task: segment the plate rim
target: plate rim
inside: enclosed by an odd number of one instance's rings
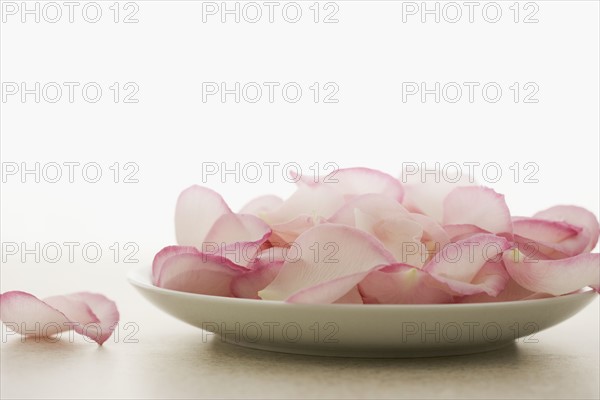
[[[217,296],[186,292],[163,288],[153,285],[151,279],[152,265],[144,265],[130,269],[127,273],[127,281],[135,287],[146,289],[159,293],[212,302],[220,302],[238,304],[303,308],[332,309],[380,310],[387,309],[419,309],[424,310],[440,308],[466,309],[471,308],[489,308],[515,306],[526,304],[531,305],[535,304],[552,303],[563,300],[578,297],[589,297],[600,294],[590,287],[587,287],[575,292],[559,296],[525,300],[515,300],[496,302],[456,303],[424,304],[316,304],[291,303],[277,300],[263,300]]]

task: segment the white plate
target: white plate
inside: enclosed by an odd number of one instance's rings
[[[531,300],[494,303],[423,305],[323,305],[287,304],[283,302],[219,297],[181,292],[155,287],[151,282],[151,268],[146,267],[130,271],[128,279],[150,302],[174,317],[202,329],[203,339],[220,340],[252,348],[290,353],[360,357],[417,357],[466,354],[491,350],[510,344],[520,337],[522,341],[534,341],[536,333],[571,317],[594,299],[597,294],[591,290],[559,297]]]

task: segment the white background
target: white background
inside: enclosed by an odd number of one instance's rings
[[[3,85],[0,121],[2,170],[14,166],[72,162],[100,164],[103,176],[98,183],[87,183],[79,166],[71,184],[66,166],[58,183],[19,174],[3,176],[1,200],[1,241],[27,245],[78,242],[72,261],[65,252],[56,263],[3,253],[1,291],[24,290],[43,296],[82,290],[101,291],[116,300],[126,321],[136,319],[127,310],[155,314],[123,280],[128,268],[150,263],[155,252],[174,242],[173,213],[178,192],[192,184],[204,184],[219,191],[235,210],[260,193],[290,194],[295,186],[284,179],[282,167],[276,168],[273,182],[269,182],[266,168],[257,184],[230,175],[202,177],[202,163],[218,163],[232,169],[236,163],[298,163],[305,174],[313,174],[310,165],[332,163],[340,167],[365,166],[399,176],[404,163],[425,163],[429,166],[480,162],[475,174],[478,181],[504,193],[513,215],[527,215],[556,204],[576,204],[599,214],[599,3],[595,1],[552,1],[520,2],[517,23],[512,0],[496,2],[503,15],[497,23],[485,21],[482,1],[468,22],[468,7],[459,1],[463,16],[456,24],[429,14],[424,24],[419,13],[407,16],[408,3],[389,1],[340,1],[319,3],[319,22],[314,23],[314,2],[298,1],[303,17],[296,23],[287,22],[282,14],[283,1],[275,10],[273,23],[268,22],[268,7],[258,1],[264,16],[255,24],[228,14],[225,24],[218,15],[205,15],[206,3],[187,1],[140,1],[118,4],[119,22],[115,23],[114,2],[97,1],[103,15],[97,23],[86,22],[81,9],[90,2],[79,2],[69,23],[67,6],[58,1],[63,17],[53,24],[54,12],[39,2],[40,22],[32,15],[21,15],[24,3],[32,10],[37,2],[2,2],[0,79]],[[279,82],[272,104],[265,89],[257,104],[211,95],[203,102],[203,82],[249,83]],[[473,103],[463,85],[463,97],[456,103],[415,95],[403,102],[403,82],[425,82],[430,89],[437,82],[479,82]],[[64,85],[61,100],[51,104],[44,93],[37,104],[33,95],[10,94],[5,90],[14,83],[32,89],[35,84],[78,82],[73,103]],[[325,82],[337,84],[336,103],[315,102],[309,86],[318,81],[323,95]],[[81,86],[94,81],[103,89],[101,100],[93,104],[82,97]],[[281,86],[295,81],[304,91],[296,104],[282,98]],[[504,90],[495,104],[482,98],[481,87],[492,81]],[[87,261],[80,249],[87,243],[98,243],[103,256],[95,263]],[[122,102],[128,81],[138,87],[137,103]],[[128,161],[137,165],[136,183],[123,183]],[[500,167],[503,177],[492,183],[495,173],[484,175],[481,166],[492,163]],[[538,87],[535,104],[523,102],[528,81]],[[537,183],[526,183],[524,163],[535,163]],[[118,81],[122,96],[116,103],[109,87]],[[519,82],[522,95],[516,103],[510,85]],[[334,10],[337,23],[324,23],[323,18]],[[137,23],[125,23],[122,19],[133,11]],[[535,10],[536,24],[522,21]],[[110,166],[120,164],[118,183]],[[123,261],[134,248],[133,263]],[[510,167],[519,162],[520,177]],[[141,327],[140,336],[152,334]],[[120,254],[110,248],[116,243]]]

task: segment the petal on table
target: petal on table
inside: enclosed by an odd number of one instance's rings
[[[588,252],[594,249],[598,241],[600,233],[600,225],[595,215],[586,209],[577,206],[559,205],[534,214],[533,218],[550,220],[555,221],[562,221],[575,226],[583,228],[582,234],[589,236],[589,240],[582,252]]]
[[[434,276],[469,283],[473,280],[488,261],[492,261],[496,262],[502,259],[501,254],[510,247],[510,244],[505,238],[490,234],[477,234],[467,239],[454,243],[450,243],[440,250],[422,269],[428,272]]]
[[[277,196],[273,195],[265,195],[254,199],[247,203],[239,212],[241,214],[251,214],[260,217],[264,216],[263,215],[273,211],[278,208],[283,204],[283,199]]]
[[[221,215],[231,213],[231,211],[221,196],[214,191],[205,187],[194,185],[184,190],[180,195],[177,201],[175,216],[176,239],[178,244],[182,246],[194,246],[200,249],[207,234],[215,222]]]
[[[394,263],[393,255],[389,253],[379,241],[372,236],[360,230],[343,225],[335,224],[321,224],[308,230],[298,237],[295,244],[300,250],[298,258],[286,261],[278,275],[272,283],[259,293],[260,298],[272,300],[286,300],[302,290],[350,276],[368,271],[378,266]],[[352,283],[353,279],[349,278],[323,289],[323,293],[315,294],[319,301],[333,302],[347,293],[356,283]],[[311,302],[309,298],[304,301]]]
[[[75,331],[91,338],[100,344],[104,343],[112,334],[120,317],[116,304],[102,294],[86,292],[79,292],[61,296],[56,296],[45,298],[44,302],[57,309],[62,311],[71,321],[83,321],[84,314],[84,310],[89,309],[96,320],[87,325],[81,324],[74,327]],[[79,304],[85,304],[85,308]]]
[[[519,250],[514,249],[505,252],[503,257],[506,268],[512,279],[525,289],[538,293],[548,293],[556,296],[573,292],[589,286],[598,291],[600,287],[600,254],[596,253],[592,254],[586,253],[564,259],[554,260],[538,260],[525,257]]]
[[[444,225],[470,224],[492,233],[512,235],[512,222],[509,210],[507,206],[503,195],[499,194],[492,189],[479,186],[471,187],[459,187],[452,190],[444,200],[444,206],[443,221]]]
[[[195,254],[191,253],[177,254],[167,259],[160,270],[156,285],[163,288],[180,291],[201,294],[230,297],[233,295],[230,287],[232,279],[247,270],[247,269],[233,263],[228,259],[217,255],[209,254],[199,252]]]
[[[430,275],[430,274],[419,269],[405,264],[394,264],[372,272],[360,282],[358,286],[365,304],[429,304],[448,303],[453,302],[453,296],[446,290],[440,289],[438,284]]]
[[[51,336],[63,331],[72,329],[90,338],[101,345],[110,337],[119,319],[119,315],[115,303],[102,295],[84,292],[71,294],[63,296],[54,296],[42,301],[31,294],[19,291],[12,291],[0,295],[0,318],[10,329],[25,335],[40,337]]]

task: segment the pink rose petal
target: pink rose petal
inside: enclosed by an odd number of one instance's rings
[[[219,217],[224,214],[230,214],[231,211],[221,196],[213,190],[203,187],[195,185],[188,188],[181,193],[177,201],[175,217],[175,223],[177,243],[182,246],[194,246],[200,249],[207,234]]]
[[[469,176],[465,174],[461,174],[460,178],[455,182],[451,182],[445,179],[441,171],[435,173],[423,175],[419,172],[409,175],[404,174],[402,182],[405,193],[403,201],[403,205],[410,211],[427,215],[431,217],[438,222],[442,223],[443,213],[443,204],[444,200],[451,191],[457,187],[471,185]]]
[[[259,218],[253,215],[235,214],[232,213],[223,215],[217,219],[210,230],[207,234],[202,245],[202,251],[213,254],[218,254],[229,259],[234,263],[245,266],[253,260],[261,247],[271,234],[271,230],[269,226]]]
[[[489,232],[508,236],[512,235],[512,223],[510,213],[503,195],[496,193],[493,189],[477,186],[472,187],[459,187],[450,192],[444,201],[444,208],[443,221],[444,225],[457,225],[470,224]]]
[[[589,237],[588,242],[582,252],[588,252],[594,249],[598,241],[600,233],[600,225],[595,215],[589,211],[583,208],[577,206],[559,205],[537,213],[532,217],[538,219],[542,219],[554,221],[561,221],[579,227],[583,229],[582,235],[583,234]]]
[[[548,294],[531,292],[517,284],[513,279],[509,279],[504,289],[496,296],[491,296],[486,293],[480,293],[463,297],[459,302],[466,303],[477,303],[492,302],[515,301],[535,299],[541,298],[552,297]]]
[[[525,257],[519,250],[513,249],[504,253],[503,259],[509,274],[519,285],[528,290],[538,293],[548,293],[556,296],[574,292],[589,285],[598,291],[600,287],[600,254],[594,254],[586,253],[564,259],[554,260],[538,260]]]
[[[43,337],[51,336],[60,332],[72,329],[81,334],[87,336],[101,345],[112,335],[115,326],[119,320],[119,314],[114,302],[99,294],[84,292],[60,296],[55,296],[42,300],[28,293],[17,291],[12,291],[0,295],[0,319],[11,329],[22,334]]]
[[[448,303],[453,302],[453,296],[445,290],[440,289],[438,283],[430,275],[430,274],[419,269],[405,264],[394,264],[372,272],[360,282],[358,286],[363,298],[365,304],[415,304]]]
[[[263,215],[273,211],[278,208],[283,204],[283,200],[279,197],[274,195],[265,195],[254,199],[247,203],[239,212],[241,214],[251,214],[260,217],[264,216]]]
[[[254,262],[249,265],[250,270],[234,277],[231,282],[231,289],[232,293],[235,297],[255,299],[260,299],[258,293],[272,282],[279,272],[285,261],[288,249],[276,247],[273,247],[262,251]]]
[[[166,259],[160,270],[160,274],[155,278],[156,286],[168,289],[193,293],[229,297],[233,296],[230,286],[233,278],[243,273],[246,269],[233,263],[228,259],[217,255],[202,253],[198,251],[197,253],[189,252],[188,253],[176,254]]]
[[[354,228],[337,224],[322,224],[308,230],[299,236],[295,244],[300,250],[299,258],[285,262],[280,272],[273,282],[259,293],[260,298],[272,300],[287,300],[302,290],[326,283],[338,280],[336,285],[323,288],[323,295],[319,294],[321,300],[331,303],[347,293],[357,282],[353,283],[353,279],[341,280],[339,279],[368,271],[375,267],[393,263],[395,258],[384,248],[382,244],[369,234]]]
[[[529,255],[536,254],[536,258],[543,258],[558,259],[573,256],[582,253],[590,241],[589,234],[579,227],[564,222],[533,218],[519,218],[513,220],[514,241],[518,243],[521,250],[527,249],[530,245],[535,253],[524,252]]]

